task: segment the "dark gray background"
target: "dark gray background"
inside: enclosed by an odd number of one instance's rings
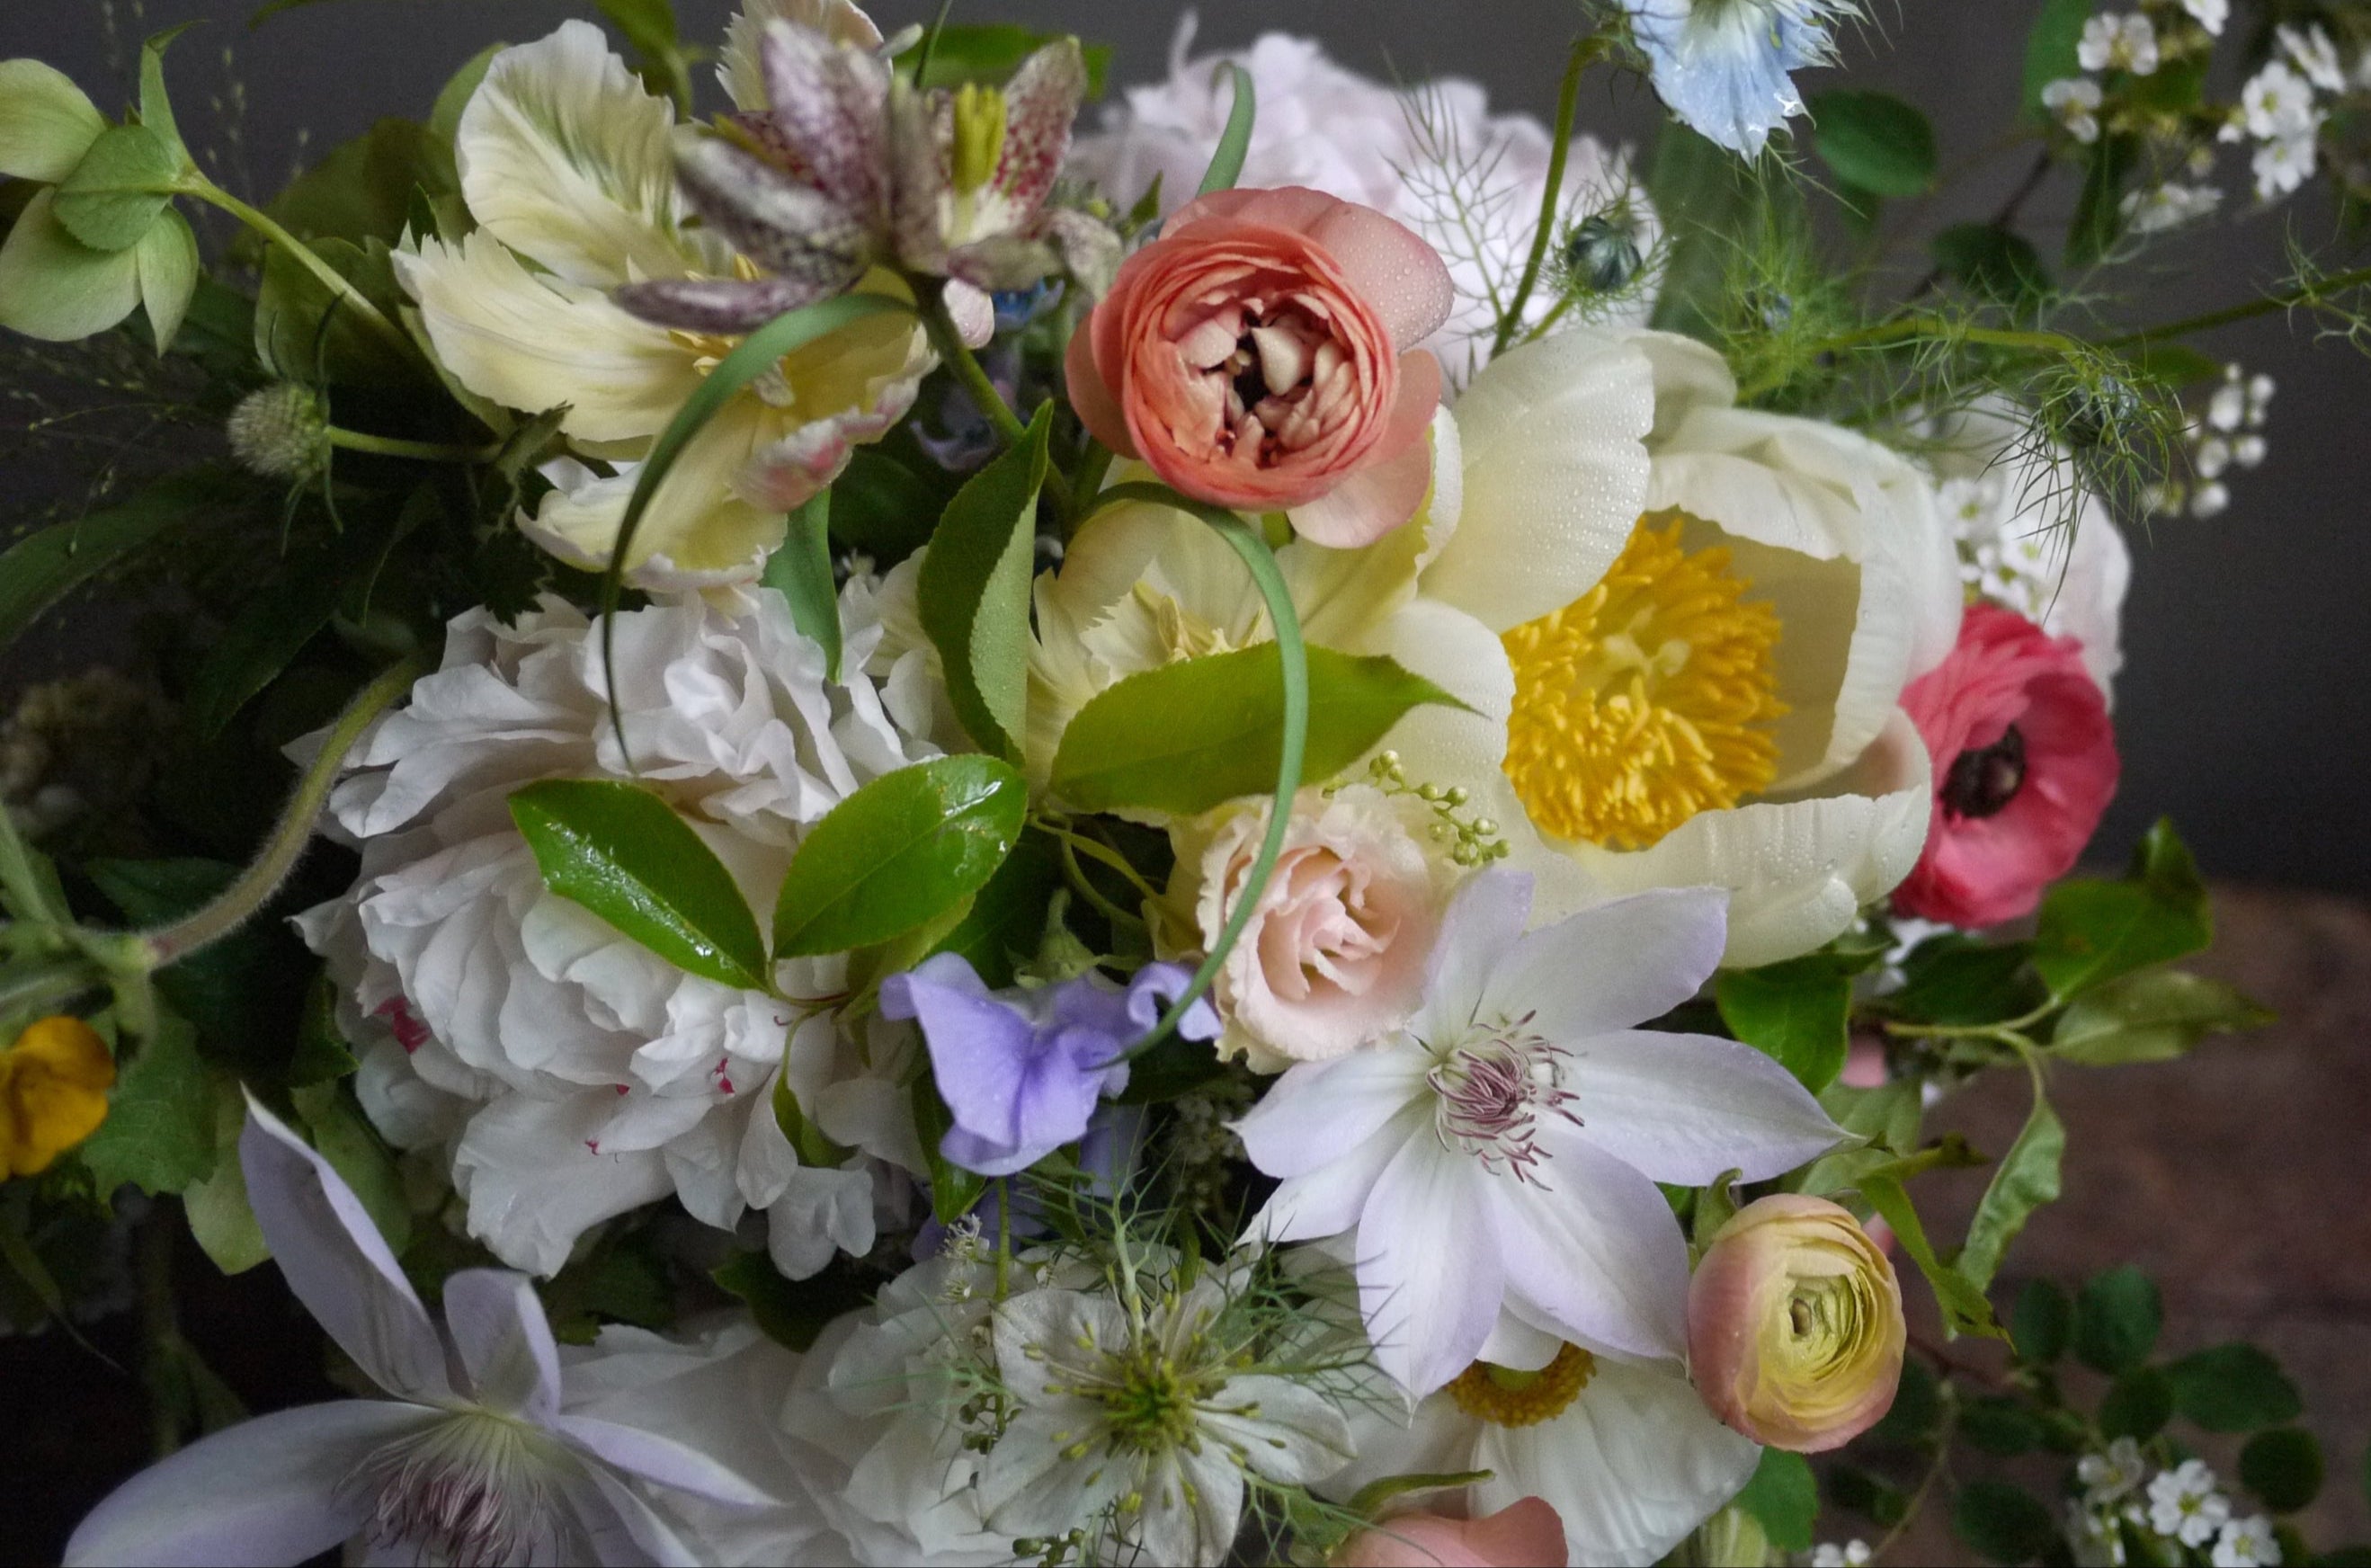
[[[2371,894],[2371,815],[2360,804],[2371,767],[2371,707],[2357,685],[2371,651],[2365,408],[2371,365],[2341,345],[2313,346],[2310,322],[2264,318],[2199,340],[2201,347],[2277,377],[2269,463],[2234,482],[2235,506],[2212,523],[2173,518],[2132,530],[2136,563],[2117,716],[2126,763],[2122,792],[2094,852],[2116,859],[2152,817],[2171,813],[2216,875]],[[250,0],[114,0],[112,44],[106,12],[95,0],[0,0],[0,57],[35,53],[70,72],[108,108],[126,98],[124,60],[149,29],[202,18],[175,47],[172,78],[184,126],[219,179],[259,199],[276,189],[306,146],[317,153],[384,115],[421,115],[449,73],[489,40],[523,41],[590,7],[543,0],[329,0],[248,31]],[[1549,0],[1211,0],[1201,6],[1201,47],[1239,45],[1267,26],[1318,35],[1347,63],[1383,75],[1464,75],[1486,85],[1497,106],[1547,113],[1574,13]],[[2023,34],[2041,0],[1881,0],[1878,25],[1846,40],[1854,81],[1909,95],[1935,117],[1947,168],[1981,152],[2009,125],[2018,101]],[[2277,277],[2288,235],[2318,246],[2331,235],[2330,207],[2318,192],[2269,216],[2221,224],[2158,253],[2176,265],[2146,284],[2146,317],[2162,319],[2231,302]],[[1156,0],[964,0],[958,19],[1010,19],[1114,43],[1116,84],[1161,75],[1180,7]],[[1891,213],[1919,233],[1992,210],[2022,172],[2028,154],[1992,157],[1924,212]],[[1598,86],[1584,98],[1581,125],[1610,140],[1640,143],[1651,133],[1655,108],[1634,91]],[[729,0],[678,0],[688,40],[718,37]],[[238,134],[194,135],[236,80],[245,89]],[[2072,185],[2055,179],[2028,209],[2041,236],[2072,205]],[[927,17],[919,0],[886,0],[874,10],[885,29]]]

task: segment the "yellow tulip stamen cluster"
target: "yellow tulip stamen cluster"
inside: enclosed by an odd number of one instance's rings
[[[1567,1343],[1545,1367],[1535,1371],[1521,1371],[1477,1360],[1448,1385],[1447,1391],[1460,1409],[1473,1418],[1504,1427],[1536,1425],[1563,1412],[1581,1393],[1595,1373],[1595,1359],[1590,1353]]]
[[[60,1155],[87,1138],[104,1121],[116,1068],[103,1038],[78,1019],[60,1016],[42,1019],[27,1027],[6,1053],[0,1053],[0,1164],[10,1176],[40,1174]]]
[[[1624,551],[1597,587],[1565,608],[1510,630],[1502,638],[1517,681],[1504,768],[1536,824],[1556,836],[1623,850],[1647,847],[1699,813],[1728,808],[1768,785],[1776,773],[1777,749],[1768,727],[1787,710],[1775,695],[1773,652],[1781,632],[1777,614],[1768,604],[1744,599],[1752,584],[1729,571],[1729,551],[1719,547],[1684,552],[1680,543],[1685,514],[1663,512],[1642,518]]]

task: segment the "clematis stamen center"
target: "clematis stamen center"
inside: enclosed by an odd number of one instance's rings
[[[562,1561],[569,1546],[555,1486],[557,1468],[573,1462],[538,1431],[508,1416],[469,1410],[378,1452],[347,1484],[362,1489],[368,1516],[364,1531],[377,1549],[411,1548],[423,1560],[463,1563]]]
[[[1439,1097],[1435,1115],[1436,1134],[1444,1148],[1471,1155],[1488,1170],[1544,1187],[1537,1168],[1544,1158],[1537,1144],[1538,1123],[1543,1115],[1559,1116],[1579,1125],[1582,1120],[1569,1106],[1576,1097],[1559,1086],[1564,1051],[1532,1031],[1532,1014],[1471,1034],[1446,1053],[1428,1075],[1428,1082]]]
[[[1788,709],[1777,697],[1773,654],[1781,632],[1775,610],[1746,596],[1752,584],[1731,571],[1727,548],[1682,549],[1683,513],[1647,514],[1603,580],[1580,600],[1503,635],[1517,686],[1504,768],[1535,824],[1557,836],[1627,850],[1648,847],[1701,812],[1729,808],[1768,785],[1777,771],[1777,746],[1770,729]]]
[[[1590,1352],[1567,1343],[1546,1366],[1536,1371],[1520,1371],[1479,1360],[1448,1384],[1447,1392],[1461,1411],[1475,1419],[1503,1427],[1521,1427],[1537,1424],[1559,1415],[1578,1399],[1593,1377],[1596,1363]]]

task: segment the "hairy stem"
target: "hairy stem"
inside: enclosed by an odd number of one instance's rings
[[[331,446],[362,453],[428,462],[479,463],[491,462],[502,450],[500,444],[478,446],[417,441],[370,434],[332,426],[325,432]]]
[[[1510,344],[1544,265],[1560,208],[1561,190],[1577,110],[1578,94],[1583,74],[1601,51],[1598,40],[1592,35],[1575,41],[1562,82],[1542,203],[1531,248],[1518,282],[1499,317],[1492,344],[1493,357],[1505,352]]]
[[[1001,445],[1009,448],[1017,444],[1026,436],[1026,425],[1005,399],[969,347],[964,343],[945,304],[943,282],[917,281],[916,293],[922,305],[921,317],[932,347],[960,386],[995,431]],[[1058,515],[1068,519],[1071,511],[1071,490],[1062,474],[1048,466],[1044,487]]]

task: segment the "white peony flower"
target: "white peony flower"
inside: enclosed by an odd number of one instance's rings
[[[1519,279],[1540,209],[1552,145],[1548,129],[1528,114],[1491,114],[1480,86],[1452,78],[1402,90],[1345,70],[1311,40],[1267,32],[1245,51],[1190,57],[1195,25],[1190,13],[1176,35],[1166,82],[1128,89],[1125,105],[1106,109],[1103,132],[1077,138],[1068,166],[1125,206],[1160,178],[1163,216],[1191,200],[1227,121],[1232,92],[1219,66],[1232,61],[1252,75],[1259,109],[1241,184],[1248,189],[1301,185],[1383,212],[1420,234],[1448,262],[1459,302],[1447,323],[1427,342],[1454,382],[1472,375],[1486,351],[1498,307]],[[1604,208],[1629,184],[1626,161],[1586,135],[1569,148],[1561,206],[1567,222]],[[1652,249],[1655,230],[1642,194],[1629,197],[1642,254]],[[1533,296],[1525,320],[1537,322],[1552,305],[1544,289]]]
[[[374,1120],[400,1147],[446,1142],[472,1233],[513,1266],[550,1274],[586,1227],[674,1193],[703,1222],[731,1228],[746,1209],[769,1209],[775,1262],[793,1276],[873,1244],[875,1203],[901,1202],[903,1179],[875,1185],[883,1163],[919,1172],[924,1166],[900,1083],[916,1044],[909,1031],[879,1022],[861,1051],[827,1016],[683,973],[548,889],[506,807],[513,790],[549,778],[637,778],[665,793],[760,910],[770,902],[803,829],[867,780],[934,753],[890,715],[869,676],[826,681],[821,649],[796,631],[780,594],[761,590],[739,620],[689,599],[620,616],[615,639],[620,716],[636,767],[629,769],[611,727],[595,627],[556,600],[504,627],[482,610],[455,619],[441,668],[365,738],[330,802],[331,820],[363,852],[362,876],[351,894],[300,918],[307,941],[330,958],[350,1037],[368,1047],[358,1088]],[[861,1155],[841,1170],[803,1164],[770,1110],[778,1079],[827,1138]],[[786,963],[777,980],[786,997],[829,997],[841,988],[841,959]],[[850,669],[861,669],[880,636],[861,592],[843,598]]]
[[[737,274],[744,265],[711,232],[684,224],[677,205],[672,105],[644,89],[590,22],[570,21],[543,40],[496,54],[458,122],[455,150],[464,201],[479,226],[458,241],[417,236],[394,259],[442,368],[474,397],[530,414],[566,407],[560,429],[583,456],[617,462],[639,458],[733,342],[656,327],[629,315],[609,297],[624,282]],[[831,481],[858,443],[879,438],[907,411],[932,358],[919,321],[886,315],[870,317],[785,358],[777,371],[727,403],[689,444],[644,516],[629,565],[637,586],[705,588],[753,580],[784,536],[783,514]],[[596,570],[606,566],[634,484],[631,465],[612,477],[584,470],[521,524],[561,559]],[[861,286],[903,297],[903,285],[885,277]]]

